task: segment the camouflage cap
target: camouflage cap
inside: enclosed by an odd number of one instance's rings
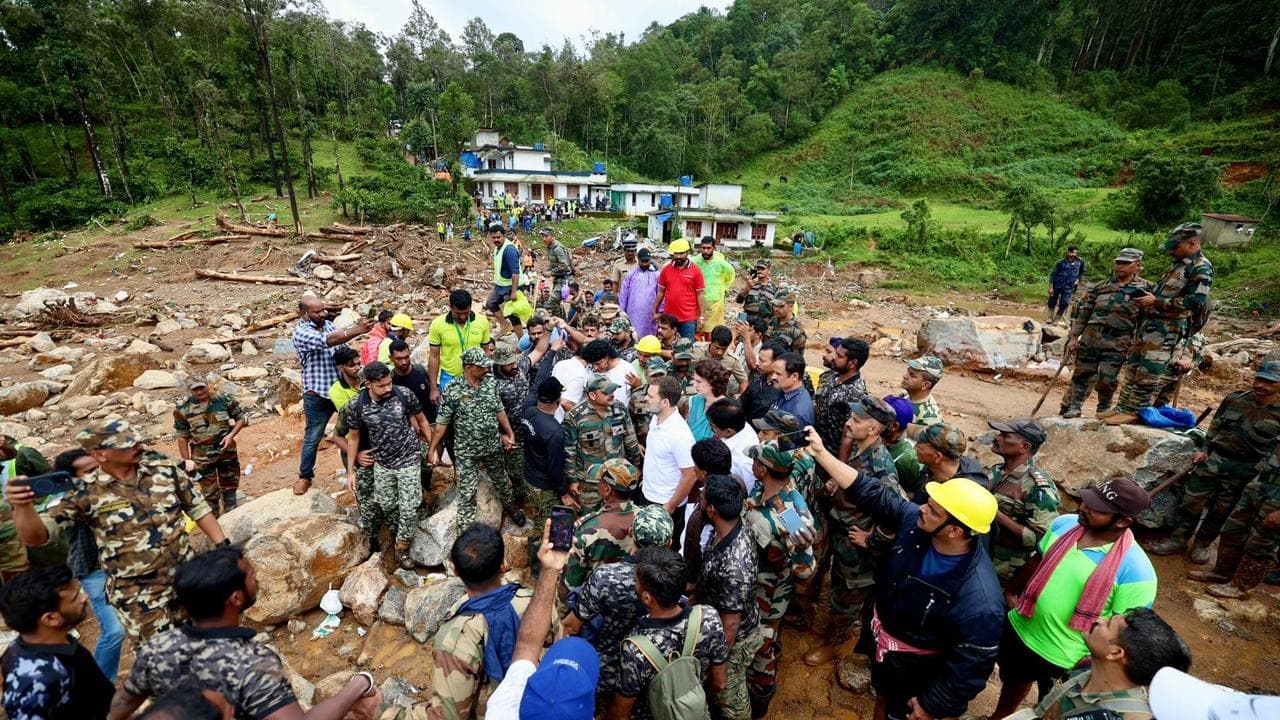
[[[760,258],[755,261],[754,267],[759,268],[771,268],[772,263],[770,259],[766,258]]]
[[[1038,421],[1028,417],[1012,418],[1006,422],[988,421],[988,425],[992,429],[1002,433],[1013,433],[1020,436],[1037,447],[1043,444],[1047,438],[1045,429]]]
[[[472,365],[484,368],[491,368],[493,364],[493,360],[486,354],[482,348],[477,347],[468,349],[463,352],[461,360],[464,365]]]
[[[659,357],[652,357],[645,368],[647,377],[664,376],[670,373],[670,365],[663,359]]]
[[[104,449],[128,449],[140,444],[143,440],[141,434],[124,419],[102,420],[89,425],[78,433],[76,437],[77,442],[83,450],[88,451]]]
[[[943,362],[936,356],[927,355],[916,359],[908,360],[906,364],[909,368],[923,372],[934,380],[935,382],[943,377]]]
[[[944,455],[953,458],[958,458],[964,453],[967,447],[967,441],[963,432],[956,426],[946,423],[939,423],[928,426],[920,433],[917,439],[917,443],[928,443]]]
[[[883,400],[873,396],[865,396],[858,400],[847,403],[851,414],[860,417],[874,420],[882,425],[887,426],[897,420],[897,411]]]
[[[615,489],[629,493],[635,490],[638,485],[639,477],[639,470],[624,458],[610,458],[604,462],[591,465],[587,473],[589,481],[597,484],[604,482]]]
[[[595,374],[587,383],[585,388],[587,392],[600,391],[611,393],[618,389],[619,385],[604,375],[600,374]]]
[[[538,230],[538,234],[544,236],[552,236],[555,232],[553,228],[549,226],[543,225]]]
[[[757,446],[747,449],[747,456],[759,462],[771,471],[778,472],[789,472],[794,464],[794,456],[792,452],[781,450],[774,441],[766,441]]]
[[[669,545],[674,529],[673,520],[662,504],[652,504],[643,507],[636,511],[632,527],[632,537],[637,546],[646,547],[664,547]]]
[[[758,430],[775,431],[786,433],[792,433],[801,430],[800,421],[796,416],[779,409],[775,408],[769,410],[764,417],[752,421],[752,426]]]
[[[673,361],[692,361],[696,360],[696,355],[693,341],[687,338],[681,338],[674,343],[673,348]]]
[[[1187,222],[1181,224],[1172,230],[1167,237],[1163,246],[1165,250],[1173,250],[1186,241],[1200,236],[1202,232],[1202,228],[1200,224],[1195,222]]]
[[[773,296],[773,300],[779,303],[790,303],[795,301],[799,298],[795,288],[790,286],[784,286]]]
[[[501,343],[496,346],[493,361],[493,363],[500,366],[514,364],[519,361],[521,354],[517,347],[506,343]]]
[[[1280,359],[1264,359],[1255,373],[1255,378],[1261,379],[1274,382],[1280,382]]]
[[[609,331],[611,334],[615,334],[623,332],[628,332],[632,330],[632,326],[629,320],[623,317],[615,317],[609,325]]]
[[[601,304],[598,310],[598,315],[605,320],[612,320],[617,319],[620,312],[620,306],[616,303],[610,302],[606,302]]]
[[[1126,247],[1119,251],[1114,262],[1130,263],[1139,262],[1144,258],[1144,251],[1136,248]]]

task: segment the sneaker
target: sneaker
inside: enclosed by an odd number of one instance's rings
[[[1060,414],[1065,419],[1072,419],[1081,417],[1081,412],[1080,408],[1070,408]]]

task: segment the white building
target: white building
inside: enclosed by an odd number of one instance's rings
[[[645,213],[648,217],[648,235],[652,240],[666,243],[678,235],[696,243],[701,237],[709,235],[715,238],[719,244],[731,248],[745,248],[757,245],[772,247],[776,236],[777,213],[749,211],[741,207],[742,185],[707,183],[696,188],[697,197],[682,196],[688,203],[651,209]],[[610,191],[614,191],[620,186],[614,185]]]
[[[644,216],[655,210],[675,208],[702,208],[702,195],[698,188],[688,185],[633,183],[618,183],[609,187],[612,205],[630,217]]]
[[[548,201],[554,199],[567,199],[580,200],[586,195],[593,204],[598,197],[608,197],[608,182],[604,164],[596,163],[593,171],[577,172],[557,170],[551,152],[542,144],[527,146],[516,145],[495,130],[483,129],[477,132],[470,146],[462,152],[460,157],[464,177],[472,180],[486,205],[500,196],[523,203]]]

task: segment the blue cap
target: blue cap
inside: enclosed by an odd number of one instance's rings
[[[594,713],[595,691],[599,676],[600,662],[596,649],[588,642],[578,637],[570,637],[559,640],[550,646],[537,669],[529,678],[519,708],[519,720],[592,720]]]
[[[895,411],[897,418],[897,422],[901,428],[905,428],[914,421],[914,407],[908,398],[897,396],[885,396],[884,401]]]

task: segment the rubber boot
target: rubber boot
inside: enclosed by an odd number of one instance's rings
[[[823,644],[809,651],[803,658],[805,664],[812,667],[822,665],[830,661],[840,653],[843,645],[851,638],[852,630],[847,624],[842,623],[835,626]]]
[[[528,521],[524,512],[517,506],[515,504],[503,509],[507,516],[511,518],[512,522],[519,527],[525,527]]]
[[[1225,584],[1211,586],[1206,589],[1207,593],[1215,597],[1227,599],[1243,599],[1249,597],[1249,591],[1258,586],[1274,565],[1273,561],[1246,556],[1241,561],[1240,566],[1233,581]]]
[[[222,511],[224,514],[237,508],[238,502],[237,491],[232,490],[230,491],[223,491],[221,494],[221,499]]]
[[[1188,578],[1194,581],[1215,584],[1227,583],[1234,577],[1243,556],[1243,545],[1225,545],[1220,542],[1217,557],[1213,569],[1194,571],[1188,574]]]
[[[1081,407],[1074,405],[1072,405],[1059,414],[1065,419],[1070,419],[1079,418],[1081,415]]]
[[[1208,562],[1210,555],[1210,547],[1212,544],[1212,540],[1206,541],[1196,537],[1192,542],[1188,555],[1188,559],[1192,564],[1203,565]]]
[[[768,715],[769,706],[774,696],[771,695],[763,697],[749,696],[751,708],[751,716],[753,720],[757,720],[764,718]]]
[[[1175,555],[1184,553],[1186,551],[1190,533],[1184,530],[1176,530],[1173,535],[1165,539],[1150,545],[1146,549],[1151,553],[1157,555]]]

